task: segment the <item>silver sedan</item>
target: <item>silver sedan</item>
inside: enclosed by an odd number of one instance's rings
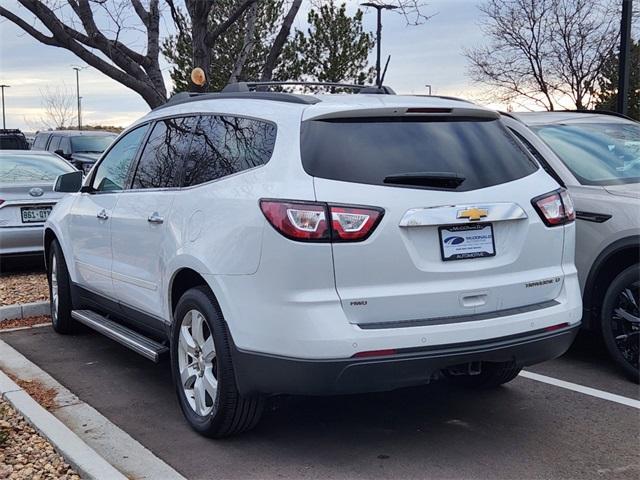
[[[57,155],[44,151],[12,150],[0,150],[0,254],[4,259],[8,256],[40,254],[43,252],[43,225],[52,208],[64,194],[53,192],[53,186],[58,175],[75,171],[74,167]]]

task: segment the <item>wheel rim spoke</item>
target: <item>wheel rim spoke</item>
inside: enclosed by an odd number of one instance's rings
[[[212,336],[208,336],[210,337],[202,344],[201,349],[202,354],[205,362],[212,363],[216,355],[214,342]]]
[[[202,378],[204,390],[208,393],[211,399],[215,399],[217,391],[217,381],[213,373],[212,368],[207,368],[204,373]]]
[[[183,388],[188,389],[192,389],[197,376],[197,372],[192,364],[184,367],[180,370],[180,375],[181,381]]]
[[[196,311],[192,311],[191,334],[195,342],[196,346],[201,348],[205,341],[203,327],[204,329],[204,317],[200,313]]]
[[[183,325],[180,330],[179,341],[179,348],[181,349],[181,353],[194,357],[196,344],[187,327]]]
[[[194,384],[193,389],[196,413],[200,415],[204,415],[207,409],[206,402],[206,392],[204,384],[203,377],[197,377]]]

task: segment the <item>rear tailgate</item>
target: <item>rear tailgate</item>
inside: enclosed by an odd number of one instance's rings
[[[511,219],[492,214],[502,203],[486,201],[485,195],[480,199],[473,192],[452,194],[403,190],[401,194],[385,191],[385,187],[365,187],[358,185],[342,185],[330,180],[316,179],[315,183],[318,200],[350,204],[362,203],[385,208],[384,218],[372,236],[363,243],[333,243],[333,251],[336,285],[344,310],[351,322],[361,324],[433,319],[440,323],[444,317],[454,317],[534,305],[554,299],[560,292],[563,275],[561,266],[564,235],[563,227],[546,227],[527,200],[557,187],[545,174],[539,173],[519,181],[490,189],[490,198],[497,200],[518,197],[518,202],[507,202],[524,212],[524,218]],[[443,261],[441,247],[442,240],[438,230],[440,225],[466,225],[472,222],[456,219],[457,212],[466,210],[470,206],[488,209],[489,215],[481,225],[492,225],[496,256]],[[400,226],[406,213],[417,208],[423,215],[423,223],[412,226]]]
[[[307,172],[313,176],[317,200],[332,203],[381,207],[385,210],[384,217],[371,237],[359,243],[333,243],[333,252],[336,287],[349,322],[365,326],[385,326],[396,322],[447,323],[465,321],[459,317],[498,311],[513,312],[547,304],[557,297],[562,287],[562,259],[564,232],[563,226],[547,227],[530,203],[533,198],[559,188],[553,179],[542,171],[495,119],[475,118],[468,115],[455,118],[413,118],[405,122],[379,118],[304,122],[302,140],[303,163]],[[451,172],[465,180],[456,188],[385,184],[384,176],[417,172]]]

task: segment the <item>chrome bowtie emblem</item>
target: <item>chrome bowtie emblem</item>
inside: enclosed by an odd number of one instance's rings
[[[29,194],[34,197],[38,197],[42,196],[44,192],[42,188],[36,187],[33,188],[29,190]]]

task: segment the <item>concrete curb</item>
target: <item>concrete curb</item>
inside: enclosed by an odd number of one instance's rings
[[[42,407],[4,373],[0,370],[0,396],[14,407],[25,419],[30,425],[52,444],[58,453],[62,455],[69,464],[79,473],[82,478],[99,480],[103,479],[126,480],[126,477],[100,456],[52,414]]]
[[[49,301],[41,301],[39,302],[34,302],[22,304],[15,304],[0,307],[0,322],[7,320],[20,319],[34,316],[47,315],[50,313],[50,305]]]
[[[56,406],[50,413],[76,435],[107,462],[120,472],[116,477],[109,476],[95,477],[108,479],[115,478],[134,478],[138,480],[186,480],[183,476],[124,431],[111,422],[99,412],[79,398],[19,352],[0,339],[0,369],[13,374],[21,379],[39,382],[48,388],[54,388],[57,393],[55,400]],[[0,371],[0,390],[4,391],[6,385]],[[83,477],[91,478],[84,473]],[[8,331],[3,329],[0,334]]]

